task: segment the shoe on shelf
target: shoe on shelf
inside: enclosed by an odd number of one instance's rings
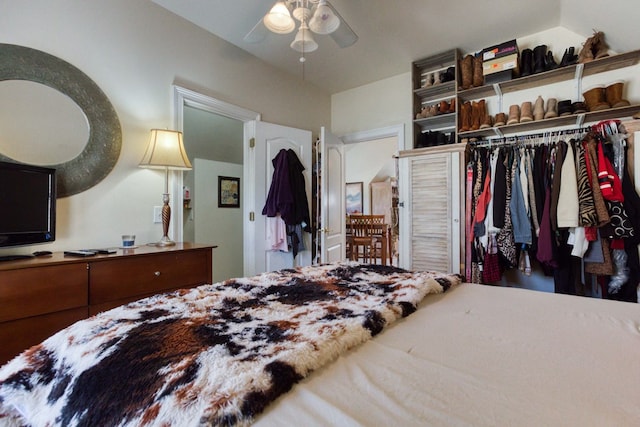
[[[506,124],[509,125],[519,123],[520,119],[520,107],[516,104],[509,106],[509,114],[508,119]]]
[[[575,114],[582,114],[588,112],[586,104],[583,102],[578,101],[571,104],[572,113]]]
[[[592,87],[583,93],[583,97],[585,98],[585,102],[589,111],[597,111],[606,109],[611,108],[610,104],[606,100],[606,91],[604,85],[597,85]]]
[[[521,52],[520,63],[521,61],[520,68],[521,66],[520,75],[521,77],[525,77],[533,73],[533,51],[530,49],[525,49]]]
[[[548,50],[546,55],[545,62],[545,70],[547,71],[555,69],[559,67],[554,58],[552,51]]]
[[[546,58],[547,52],[546,54],[547,46],[545,45],[539,45],[534,48],[533,53],[533,73],[535,74],[540,73],[546,71]]]
[[[471,114],[471,130],[478,130],[480,127],[481,118],[482,112],[482,108],[481,103],[484,104],[484,99],[479,101],[472,101],[471,106],[472,107]]]
[[[487,114],[486,113],[480,125],[480,129],[484,129],[489,128],[493,126],[492,119],[491,115]]]
[[[503,126],[506,124],[507,118],[505,113],[501,112],[495,115],[494,126],[496,127]]]
[[[429,87],[433,85],[433,75],[432,73],[428,73],[425,77],[425,80],[422,86],[424,88]]]
[[[523,123],[533,121],[532,108],[532,104],[530,101],[526,101],[524,102],[523,102],[520,108],[520,123]]]
[[[562,100],[557,103],[558,115],[562,117],[563,116],[565,116],[573,114],[572,104],[571,100]]]
[[[594,31],[593,35],[586,40],[578,56],[578,63],[584,63],[592,61],[603,57],[608,56],[608,46],[604,39],[604,33],[600,31]]]
[[[547,101],[546,112],[545,110],[544,117],[545,119],[558,117],[558,110],[557,99],[555,98],[549,98]]]
[[[482,55],[474,56],[473,63],[473,68],[472,87],[479,87],[484,85],[483,64]]]
[[[578,60],[578,55],[575,55],[575,48],[570,46],[567,50],[566,48],[563,56],[559,65],[561,67],[563,67],[576,64]]]
[[[544,118],[545,114],[544,105],[544,101],[542,97],[538,96],[535,102],[533,110],[533,119],[536,121],[541,120]]]
[[[449,112],[449,109],[450,107],[447,101],[445,100],[441,100],[443,101],[440,101],[437,114],[445,114]]]
[[[473,83],[473,65],[474,57],[471,55],[466,55],[460,62],[461,85],[461,89],[465,90],[471,88]]]
[[[471,104],[468,100],[460,106],[459,119],[459,132],[466,132],[471,130],[471,111],[472,109]]]
[[[605,91],[606,102],[613,108],[624,107],[630,105],[629,101],[623,98],[624,81],[616,81],[610,85],[606,86]]]
[[[449,103],[449,108],[448,112],[450,113],[454,113],[456,110],[456,98],[452,98],[450,102]]]

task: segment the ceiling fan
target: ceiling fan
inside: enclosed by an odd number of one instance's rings
[[[245,42],[253,43],[262,42],[270,31],[277,34],[289,34],[297,27],[293,17],[300,23],[294,41],[290,44],[291,48],[303,54],[301,61],[303,62],[305,53],[312,52],[319,47],[313,39],[312,32],[321,35],[330,35],[337,45],[343,48],[353,45],[359,38],[330,3],[326,0],[278,0],[270,10],[253,28],[244,38]]]

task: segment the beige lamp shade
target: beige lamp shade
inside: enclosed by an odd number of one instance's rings
[[[182,133],[178,131],[156,129],[152,129],[148,146],[139,166],[146,168],[157,168],[177,170],[190,170],[192,167],[185,150],[183,142]]]
[[[287,7],[283,1],[278,1],[272,8],[270,11],[263,19],[265,26],[271,31],[278,34],[287,34],[291,32],[295,29],[295,23]]]
[[[291,48],[297,51],[302,53],[306,53],[315,51],[318,47],[318,45],[313,38],[306,23],[303,20],[294,40],[290,45]]]

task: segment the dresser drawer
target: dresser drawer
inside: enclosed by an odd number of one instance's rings
[[[97,305],[120,300],[130,300],[137,295],[141,297],[178,288],[191,287],[211,282],[211,250],[201,250],[185,251],[127,257],[111,260],[107,262],[94,262],[90,264],[89,277],[89,305]]]
[[[86,318],[88,314],[88,310],[86,306],[38,316],[0,323],[0,360],[0,366],[24,350],[44,340],[55,333],[79,320]]]
[[[88,292],[87,283],[88,271],[86,263],[73,263],[64,265],[57,265],[34,268],[25,268],[12,270],[0,271],[0,322],[18,319],[80,307],[88,305]]]

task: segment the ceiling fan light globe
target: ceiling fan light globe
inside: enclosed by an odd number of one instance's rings
[[[263,19],[265,26],[271,31],[277,34],[287,34],[291,32],[295,29],[295,22],[291,16],[289,10],[283,1],[278,1],[272,8],[270,11]]]
[[[312,18],[309,24],[310,29],[317,34],[325,35],[333,32],[340,26],[340,20],[326,4],[327,3],[322,0],[316,9]]]
[[[314,41],[307,25],[303,22],[298,31],[294,40],[290,45],[291,48],[299,52],[304,53],[313,52],[318,48],[318,44]]]

